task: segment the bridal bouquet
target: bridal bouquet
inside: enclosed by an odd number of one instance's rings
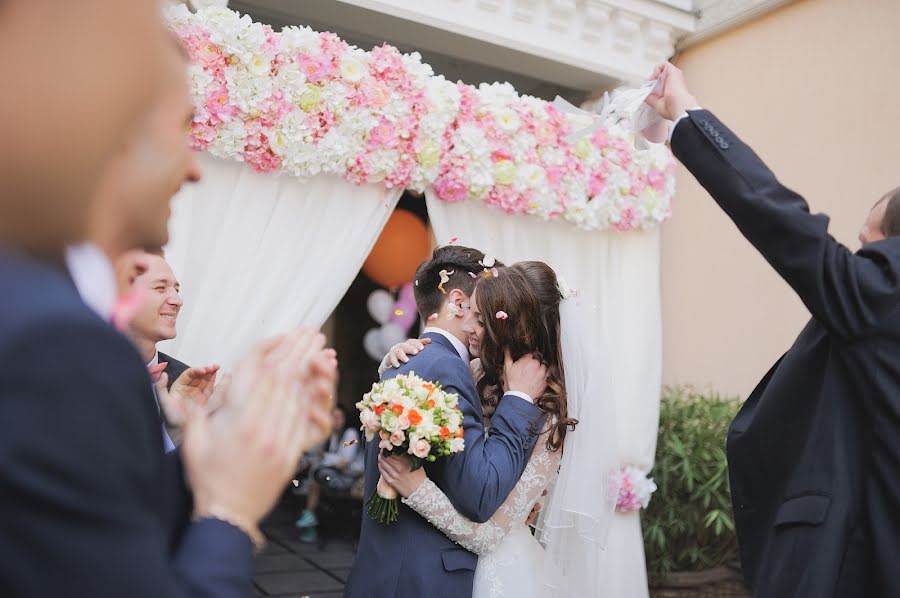
[[[411,373],[373,384],[372,390],[356,405],[367,441],[372,442],[377,434],[380,440],[379,446],[384,456],[408,454],[413,460],[413,470],[422,466],[423,462],[434,462],[440,457],[463,451],[464,443],[462,422],[463,416],[458,407],[458,398],[456,394],[444,392],[438,383],[427,381]],[[367,501],[367,510],[370,517],[384,524],[390,524],[398,519],[398,493],[380,478],[376,490]]]

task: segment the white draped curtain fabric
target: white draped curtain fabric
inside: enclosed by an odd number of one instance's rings
[[[659,230],[626,233],[612,232],[587,232],[562,222],[543,222],[532,217],[511,216],[478,203],[449,203],[437,199],[430,188],[426,193],[429,214],[438,244],[446,244],[454,236],[459,244],[478,248],[508,264],[523,260],[541,260],[552,266],[579,295],[580,302],[593,307],[585,324],[607,348],[612,376],[608,392],[615,398],[620,461],[648,471],[652,467],[656,446],[661,378],[661,313],[659,275]],[[619,598],[639,598],[648,596],[647,581],[639,515],[616,513],[596,579],[603,580],[603,595]]]
[[[178,337],[161,345],[162,350],[193,366],[219,362],[226,370],[233,366],[255,341],[302,325],[320,328],[349,288],[399,199],[402,190],[387,190],[381,185],[356,186],[340,178],[322,175],[305,182],[293,177],[256,173],[244,163],[220,159],[204,153],[197,156],[205,173],[200,183],[186,187],[175,197],[166,256],[181,284],[184,304],[178,320]]]

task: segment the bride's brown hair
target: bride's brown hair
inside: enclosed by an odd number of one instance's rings
[[[574,429],[578,421],[568,416],[560,338],[559,292],[555,272],[543,262],[531,261],[518,263],[498,270],[499,276],[478,280],[475,296],[485,330],[481,346],[481,359],[484,376],[478,381],[478,391],[483,400],[485,416],[491,416],[503,395],[501,377],[503,372],[505,351],[509,350],[513,361],[531,352],[547,366],[547,387],[541,397],[535,397],[535,404],[550,417],[551,424],[547,432],[547,450],[556,451],[562,448],[567,430]],[[506,319],[496,317],[499,311],[507,314]]]

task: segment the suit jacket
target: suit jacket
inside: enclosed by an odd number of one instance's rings
[[[188,365],[176,359],[161,352],[158,352],[158,361],[168,363],[164,371],[167,375],[167,388],[171,388],[176,379],[186,370],[190,368]]]
[[[428,476],[442,489],[460,513],[477,522],[487,521],[504,501],[520,477],[536,441],[534,430],[539,429],[542,413],[536,406],[518,397],[508,395],[502,399],[493,417],[490,435],[485,434],[481,403],[468,364],[462,360],[450,341],[441,335],[427,333],[433,343],[400,368],[387,370],[381,378],[386,379],[412,372],[426,380],[439,381],[447,392],[458,394],[463,418],[465,448],[463,452],[425,465]],[[391,598],[396,597],[463,598],[471,595],[477,556],[458,546],[414,511],[401,504],[398,521],[390,525],[379,524],[364,513],[358,551],[345,591],[347,598]],[[371,497],[380,476],[377,465],[378,442],[369,442],[366,447],[365,498]]]
[[[177,454],[164,455],[157,412],[146,367],[130,342],[84,305],[73,286],[62,275],[33,260],[0,251],[0,559],[0,595],[12,597],[64,596],[120,597],[251,596],[251,542],[241,531],[219,520],[204,520],[189,525],[187,518],[191,506]]]
[[[698,110],[680,122],[673,133],[672,150],[756,248],[800,297],[813,316],[791,347],[753,391],[730,428],[727,445],[732,497],[743,569],[748,584],[759,597],[900,596],[894,572],[900,550],[900,237],[872,243],[853,253],[828,235],[828,217],[810,214],[805,200],[781,184],[749,147],[708,111]]]

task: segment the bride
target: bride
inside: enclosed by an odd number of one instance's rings
[[[382,477],[404,497],[403,502],[460,545],[480,556],[473,585],[473,598],[568,596],[601,596],[602,581],[594,576],[616,503],[616,453],[612,398],[603,394],[609,388],[603,375],[601,338],[589,339],[580,328],[578,299],[561,290],[553,269],[541,262],[521,262],[500,270],[499,276],[480,280],[471,297],[468,316],[469,352],[473,356],[472,369],[484,407],[486,434],[490,434],[489,419],[503,394],[501,374],[507,353],[514,359],[532,352],[548,366],[548,390],[534,401],[548,416],[522,477],[496,513],[485,523],[476,523],[459,514],[445,494],[427,478],[424,468],[411,472],[407,460],[378,458]],[[406,360],[406,355],[427,349],[416,339],[394,347],[382,363],[383,367]],[[538,523],[538,541],[527,524],[533,507],[549,491],[550,497]],[[517,281],[524,279],[531,292],[526,292]]]

